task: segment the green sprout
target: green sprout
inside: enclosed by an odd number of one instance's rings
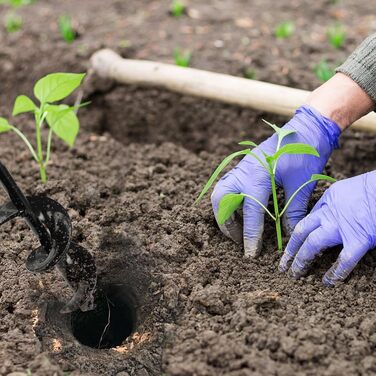
[[[24,142],[28,148],[33,158],[39,166],[41,180],[44,184],[47,180],[46,167],[50,159],[52,136],[54,134],[70,146],[73,146],[79,130],[79,121],[76,114],[78,109],[88,104],[87,102],[73,107],[63,104],[55,103],[64,99],[80,86],[85,74],[63,73],[52,73],[38,80],[34,86],[34,95],[40,102],[39,106],[34,103],[33,100],[25,95],[21,95],[16,98],[13,109],[12,115],[16,116],[23,113],[31,113],[34,115],[36,132],[36,150],[21,130],[12,125],[4,118],[0,117],[0,133],[11,131],[15,132]],[[46,121],[49,128],[47,141],[46,152],[43,152],[41,133],[42,127]]]
[[[22,29],[23,23],[22,19],[19,15],[12,13],[8,13],[5,18],[5,28],[8,33],[13,33],[18,31]]]
[[[34,2],[34,0],[0,0],[0,5],[5,5],[9,6],[14,9],[6,15],[5,19],[5,23],[4,25],[7,32],[10,33],[16,32],[22,29],[23,24],[22,17],[16,14],[16,9],[26,5],[28,5]]]
[[[184,67],[188,67],[190,64],[192,56],[192,52],[188,50],[184,51],[179,50],[181,49],[176,48],[173,53],[175,64],[178,66]]]
[[[284,21],[286,22],[282,22],[277,25],[274,32],[277,39],[284,39],[288,38],[294,33],[295,29],[294,23],[290,21]]]
[[[186,7],[184,3],[179,0],[172,0],[170,7],[170,12],[173,16],[178,18],[179,17],[183,15],[186,9]]]
[[[243,74],[244,78],[251,79],[252,79],[252,80],[256,78],[256,71],[253,69],[249,67],[245,69],[244,68]]]
[[[273,155],[269,155],[259,148],[257,144],[251,141],[243,141],[238,144],[248,146],[249,148],[235,152],[226,157],[219,165],[211,176],[195,202],[198,203],[211,187],[219,175],[228,164],[235,158],[239,156],[249,155],[256,159],[260,164],[268,173],[270,178],[274,210],[274,214],[262,203],[255,197],[251,195],[243,193],[235,193],[227,194],[220,200],[217,216],[218,223],[222,225],[229,219],[242,203],[245,198],[251,199],[261,206],[265,211],[275,222],[278,246],[278,250],[282,252],[282,241],[281,218],[299,191],[309,184],[319,180],[324,180],[335,183],[335,179],[325,175],[319,174],[313,174],[310,179],[300,186],[291,196],[281,211],[279,208],[275,176],[278,162],[280,157],[289,154],[304,154],[319,157],[317,150],[309,144],[299,143],[287,143],[281,147],[283,139],[296,132],[293,130],[286,130],[279,127],[264,120],[264,122],[273,128],[278,137],[277,146]],[[262,158],[252,152],[252,148],[258,148],[264,157]]]
[[[326,32],[327,39],[331,46],[337,49],[341,48],[342,47],[344,43],[346,38],[346,34],[344,28],[340,23],[335,23],[337,24],[331,25],[327,30],[327,34]]]
[[[334,76],[335,72],[335,70],[325,61],[327,60],[322,60],[322,61],[314,66],[313,70],[315,74],[319,81],[324,82],[328,81],[330,78]]]
[[[18,8],[23,6],[32,4],[36,0],[0,0],[0,5],[2,4],[6,5],[11,6],[14,8]]]
[[[63,38],[67,43],[71,43],[76,39],[77,35],[77,34],[72,25],[72,22],[70,17],[66,15],[64,15],[59,17],[59,27],[60,33]]]

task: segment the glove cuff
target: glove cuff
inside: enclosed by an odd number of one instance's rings
[[[307,105],[303,105],[297,109],[295,114],[298,119],[301,113],[304,117],[309,117],[310,119],[314,119],[313,123],[326,135],[330,145],[332,149],[338,149],[339,147],[338,141],[341,133],[341,129],[335,122],[324,116],[320,114],[317,110],[312,107]]]

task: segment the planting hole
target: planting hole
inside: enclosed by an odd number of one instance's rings
[[[82,344],[97,349],[109,349],[120,345],[133,331],[135,327],[136,317],[132,301],[129,294],[124,288],[124,286],[110,285],[106,289],[97,300],[95,310],[87,312],[76,311],[71,314],[71,326],[74,337]]]

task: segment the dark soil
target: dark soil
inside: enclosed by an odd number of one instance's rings
[[[87,94],[92,101],[90,109],[81,110],[82,129],[75,148],[69,151],[56,140],[47,185],[40,186],[37,171],[22,143],[13,135],[0,137],[0,156],[27,194],[47,194],[67,208],[72,219],[74,240],[90,250],[95,257],[101,286],[123,311],[123,326],[118,326],[116,317],[102,347],[118,344],[116,336],[125,328],[132,328],[132,334],[119,345],[109,349],[97,349],[98,322],[105,325],[106,307],[103,301],[94,315],[92,347],[83,346],[80,335],[93,316],[61,315],[58,310],[72,294],[58,272],[34,275],[27,271],[24,263],[31,249],[37,245],[24,221],[15,220],[1,228],[0,271],[0,375],[31,371],[33,375],[193,375],[372,375],[376,373],[376,299],[375,252],[369,252],[346,283],[332,290],[322,286],[321,277],[335,259],[339,249],[326,253],[307,278],[295,282],[277,272],[278,259],[273,226],[267,223],[262,255],[256,260],[243,259],[241,248],[222,236],[215,224],[208,200],[198,207],[191,205],[203,183],[220,158],[244,138],[262,141],[270,132],[258,126],[261,116],[280,124],[287,119],[152,89],[94,84],[88,81]],[[238,75],[248,68],[255,69],[257,79],[308,89],[319,85],[310,68],[324,57],[333,63],[341,62],[363,37],[376,29],[372,1],[331,1],[190,1],[188,14],[177,20],[167,14],[169,1],[41,1],[18,11],[24,18],[24,30],[11,35],[0,31],[0,53],[1,113],[8,116],[16,94],[31,92],[33,82],[43,74],[55,71],[83,71],[92,52],[103,46],[115,48],[125,56],[170,61],[174,46],[194,49],[192,66]],[[348,177],[376,167],[376,137],[350,131],[342,136],[342,149],[334,154],[329,172],[335,177]],[[334,51],[325,42],[325,27],[336,20],[343,22],[349,31],[346,47]],[[81,37],[70,46],[60,40],[56,19],[62,13],[71,13]],[[289,41],[275,41],[272,30],[275,24],[286,19],[294,19],[298,30]],[[27,134],[32,135],[32,124],[26,116],[15,121]],[[5,7],[0,7],[0,18],[5,17]],[[124,49],[124,39],[131,41],[131,46]]]

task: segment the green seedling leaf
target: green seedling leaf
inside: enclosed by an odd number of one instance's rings
[[[275,35],[277,39],[285,39],[289,37],[294,33],[295,29],[294,23],[290,21],[286,21],[278,24],[275,29]]]
[[[52,103],[64,99],[80,86],[85,74],[64,73],[54,73],[46,76],[41,79],[35,84],[34,89],[34,94],[36,98],[38,98],[41,103]]]
[[[37,108],[33,101],[28,97],[25,95],[21,95],[16,98],[12,114],[13,116],[17,116],[19,114],[29,112],[34,112]]]
[[[246,146],[258,147],[258,145],[252,141],[242,141],[238,143],[239,145]]]
[[[3,133],[11,130],[12,128],[12,126],[8,123],[7,119],[6,119],[2,117],[0,117],[0,133]]]
[[[262,119],[263,122],[268,125],[278,134],[279,134],[282,129],[280,128],[276,125],[271,123],[264,119]]]
[[[283,146],[273,155],[273,158],[276,162],[282,155],[287,154],[304,154],[313,155],[319,158],[319,154],[315,148],[310,145],[301,143],[294,143],[292,144],[287,144]]]
[[[184,51],[179,50],[181,49],[175,48],[173,54],[175,62],[176,65],[182,67],[188,67],[190,64],[192,56],[192,52],[188,50]]]
[[[197,204],[207,192],[224,168],[235,158],[239,156],[250,154],[250,150],[249,149],[245,149],[245,150],[238,151],[234,153],[233,153],[225,158],[216,169],[209,179],[198,197],[195,202]]]
[[[173,16],[175,17],[179,17],[183,15],[185,11],[186,8],[183,2],[179,0],[172,0],[170,7],[170,11]]]
[[[217,217],[218,224],[223,225],[231,216],[238,208],[242,203],[245,197],[241,194],[228,194],[224,196],[223,197],[219,203]]]
[[[60,33],[65,41],[68,43],[72,43],[76,38],[77,34],[72,25],[72,22],[70,17],[66,15],[64,15],[59,17],[59,27]]]
[[[321,174],[313,174],[310,179],[311,181],[324,180],[333,183],[337,180],[329,176]]]
[[[18,31],[22,29],[23,24],[22,17],[12,13],[11,13],[7,15],[5,19],[5,28],[8,33],[13,33]]]
[[[45,107],[45,111],[48,113],[55,113],[58,117],[62,117],[63,116],[67,113],[71,111],[77,112],[77,110],[86,106],[90,104],[91,102],[89,101],[87,102],[81,103],[80,105],[74,106],[69,106],[65,105],[63,106],[59,106],[47,104]]]
[[[47,113],[46,121],[56,135],[70,146],[73,146],[79,130],[79,121],[76,115],[73,110],[69,108],[65,105],[61,105],[57,106],[62,110],[61,111],[55,110]],[[68,110],[68,112],[64,111]]]
[[[322,60],[322,61],[314,66],[313,70],[316,76],[319,81],[324,82],[328,81],[330,78],[334,76],[335,72],[335,70],[324,60]]]
[[[327,33],[326,33],[328,41],[332,47],[338,49],[342,47],[344,43],[346,38],[346,34],[344,28],[341,24],[337,23],[333,25],[332,25],[327,29]]]
[[[296,131],[289,129],[285,129],[281,128],[276,125],[269,122],[264,119],[262,119],[263,122],[268,125],[276,132],[280,139],[281,140],[287,136],[291,134],[296,133]]]
[[[324,180],[332,183],[336,182],[336,179],[333,178],[326,175],[320,174],[313,174],[310,179],[299,187],[293,194],[287,202],[280,214],[280,217],[284,214],[291,203],[298,193],[307,185],[319,180]]]

